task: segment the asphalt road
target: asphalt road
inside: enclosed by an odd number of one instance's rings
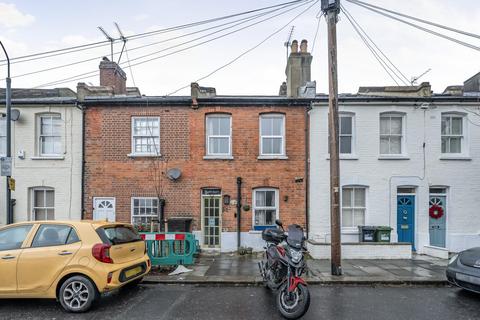
[[[47,300],[0,300],[0,319],[171,319],[280,319],[274,304],[273,295],[267,289],[260,287],[204,287],[173,285],[142,285],[137,288],[107,296],[87,314],[74,315],[65,313],[55,301]],[[311,286],[312,302],[305,319],[335,319],[370,320],[433,319],[437,320],[450,319],[480,319],[480,295],[449,287],[349,286]]]

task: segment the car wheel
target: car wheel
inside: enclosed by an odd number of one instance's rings
[[[59,291],[58,298],[62,306],[67,312],[78,313],[85,312],[89,310],[93,303],[98,297],[98,292],[94,284],[87,278],[83,276],[75,276],[66,280],[62,285]]]

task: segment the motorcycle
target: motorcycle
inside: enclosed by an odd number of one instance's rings
[[[297,319],[303,316],[307,312],[310,302],[310,294],[306,282],[301,277],[306,267],[304,256],[306,250],[304,245],[305,239],[303,230],[300,226],[295,224],[289,226],[286,233],[281,220],[276,220],[276,225],[280,228],[265,229],[262,233],[262,239],[266,241],[264,260],[259,263],[259,269],[265,285],[276,292],[276,305],[283,317],[289,319]]]

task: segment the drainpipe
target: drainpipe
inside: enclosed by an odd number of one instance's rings
[[[160,215],[159,220],[162,226],[163,223],[164,228],[164,232],[167,232],[167,221],[166,221],[164,212],[165,208],[165,199],[159,199],[160,211]],[[159,231],[161,231],[160,229]]]
[[[310,224],[309,217],[309,206],[310,202],[309,193],[309,181],[310,167],[309,163],[310,159],[309,136],[309,111],[312,109],[311,104],[305,108],[305,179],[304,177],[305,185],[305,212],[306,234],[306,238],[309,239],[309,229],[310,231],[309,222]]]
[[[241,177],[237,177],[237,249],[239,249],[241,245],[241,193],[242,179]]]
[[[76,107],[80,108],[82,111],[82,152],[81,183],[81,220],[85,219],[85,166],[85,136],[86,138],[85,129],[86,125],[85,123],[86,119],[85,121],[86,108],[83,106],[77,103]],[[93,215],[92,218],[93,220]]]

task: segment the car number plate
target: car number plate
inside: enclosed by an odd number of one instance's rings
[[[480,278],[475,277],[459,273],[456,273],[456,279],[459,280],[470,283],[478,285],[480,285]]]
[[[142,272],[142,268],[139,266],[140,267],[136,267],[132,269],[125,271],[125,274],[126,278],[129,278],[141,273]]]

